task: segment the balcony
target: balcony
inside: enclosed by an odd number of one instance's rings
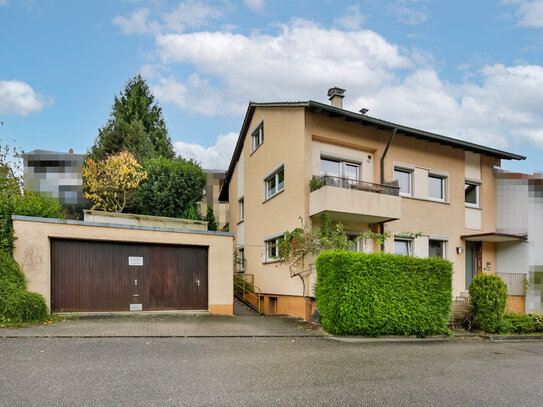
[[[321,177],[314,177],[309,198],[309,213],[311,217],[323,213],[328,213],[333,219],[343,222],[378,223],[401,219],[401,199],[399,195],[399,187],[394,184],[379,184],[325,175]]]

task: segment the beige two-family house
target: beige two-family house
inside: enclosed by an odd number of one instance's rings
[[[322,213],[327,213],[333,220],[342,222],[349,236],[357,236],[366,231],[391,232],[392,236],[382,248],[373,241],[359,241],[357,250],[372,252],[383,249],[387,252],[422,257],[434,256],[446,258],[454,263],[453,294],[458,295],[465,291],[473,276],[481,272],[496,273],[496,242],[517,237],[496,235],[496,183],[494,171],[503,159],[524,160],[522,156],[380,120],[342,108],[343,89],[333,88],[329,92],[331,105],[314,102],[250,103],[245,118],[220,198],[230,203],[230,231],[235,233],[235,244],[240,256],[245,259],[242,272],[254,275],[254,283],[264,293],[264,311],[268,314],[287,314],[308,319],[314,310],[313,288],[317,273],[312,266],[300,277],[292,277],[288,265],[277,260],[277,242],[285,232],[300,226],[300,216],[306,224],[318,224]],[[414,239],[410,234],[421,234]]]

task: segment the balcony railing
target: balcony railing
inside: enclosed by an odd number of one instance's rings
[[[324,186],[330,186],[342,188],[383,194],[395,196],[399,196],[400,188],[397,183],[397,180],[389,183],[381,184],[333,176],[325,175],[323,176],[314,176],[311,185],[311,192],[312,192]]]
[[[519,296],[525,295],[526,279],[525,274],[517,273],[497,273],[497,276],[502,279],[503,282],[507,285],[508,295],[512,295]]]

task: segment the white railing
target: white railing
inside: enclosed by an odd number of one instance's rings
[[[497,273],[497,276],[502,279],[502,280],[507,286],[508,291],[508,295],[518,295],[520,296],[525,295],[525,281],[526,275],[518,273]]]

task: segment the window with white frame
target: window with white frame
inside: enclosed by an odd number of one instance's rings
[[[412,171],[407,169],[399,168],[394,168],[394,180],[398,181],[400,189],[400,195],[408,196],[412,196]]]
[[[276,237],[269,239],[264,242],[265,244],[265,256],[264,261],[266,262],[270,262],[279,261],[279,250],[278,248],[279,240],[283,238],[282,234],[281,236]]]
[[[480,184],[473,182],[465,181],[465,206],[480,208]]]
[[[321,157],[320,166],[320,176],[326,176],[324,175],[335,177],[344,178],[352,180],[360,180],[360,165],[359,163],[344,161],[326,157]]]
[[[412,255],[412,239],[396,238],[394,240],[394,254],[399,255],[403,255],[408,256]]]
[[[265,195],[266,199],[269,199],[283,190],[284,190],[284,167],[282,166],[272,174],[265,179]]]
[[[252,143],[252,151],[254,151],[263,143],[264,139],[264,134],[263,123],[260,123],[257,128],[253,131],[251,135]]]
[[[446,241],[438,239],[429,239],[429,252],[428,257],[433,258],[446,258],[445,252],[446,246]]]
[[[446,201],[446,177],[442,175],[430,174],[428,176],[428,195],[430,199],[435,200],[442,201]]]
[[[239,220],[240,222],[244,220],[244,199],[242,196],[239,201]]]

